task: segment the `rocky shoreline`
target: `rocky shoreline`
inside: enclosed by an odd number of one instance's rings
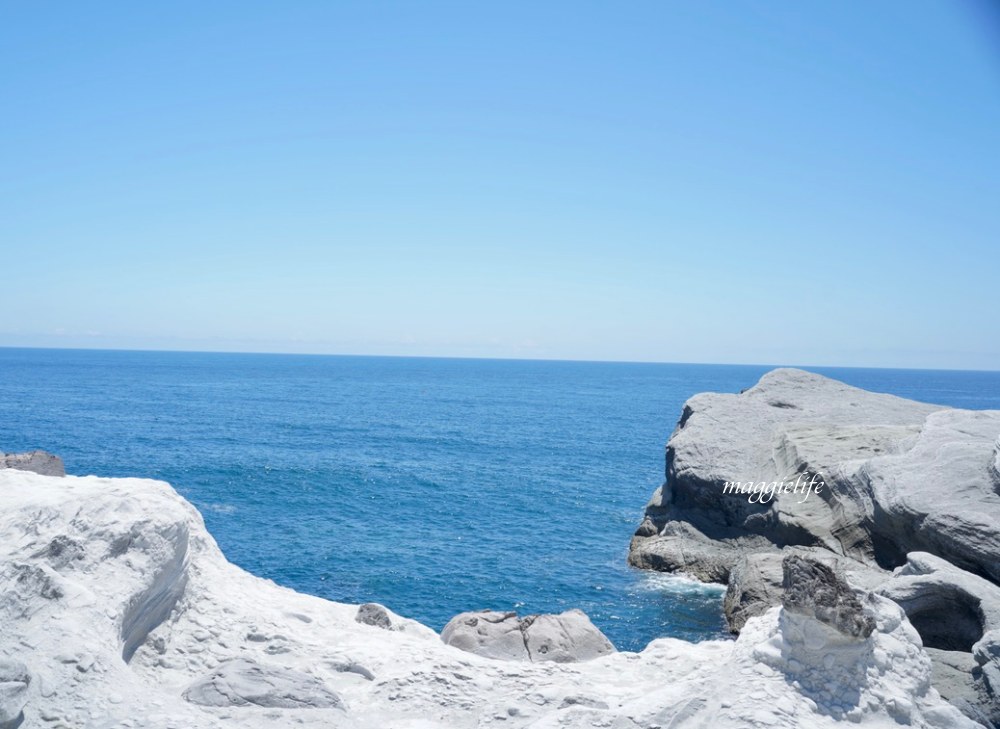
[[[687,404],[667,450],[667,482],[654,497],[632,544],[629,561],[640,567],[682,571],[727,585],[726,612],[736,640],[693,643],[664,637],[637,653],[618,651],[580,610],[533,617],[489,611],[460,613],[440,633],[376,604],[346,605],[294,592],[247,573],[226,561],[196,510],[167,484],[148,480],[66,476],[58,459],[42,452],[0,457],[0,728],[337,727],[423,729],[434,727],[606,727],[610,729],[751,729],[762,727],[906,726],[969,729],[996,721],[995,689],[1000,686],[1000,589],[997,585],[1000,414],[949,410],[865,392],[796,370],[778,370],[741,395],[698,395]],[[804,471],[821,475],[829,488],[802,503],[781,496],[771,504],[749,504],[745,495],[721,493],[726,480],[775,480]],[[931,494],[944,473],[952,474],[951,495],[936,506]]]
[[[951,409],[869,392],[805,371],[780,368],[765,375],[757,385],[739,394],[700,393],[688,401],[666,448],[666,482],[652,497],[630,547],[629,562],[639,568],[685,572],[700,579],[727,584],[725,611],[732,632],[739,633],[751,619],[782,603],[782,562],[790,555],[809,558],[838,570],[855,588],[889,597],[903,608],[934,662],[934,685],[969,717],[984,723],[1000,724],[1000,634],[996,617],[1000,604],[1000,412]],[[726,482],[782,483],[805,475],[820,477],[826,488],[804,500],[800,494],[779,493],[765,503],[755,503],[744,494],[727,492]]]

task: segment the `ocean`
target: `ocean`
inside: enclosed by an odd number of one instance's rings
[[[485,608],[532,613],[582,608],[620,649],[636,650],[662,635],[697,640],[726,636],[721,609],[722,589],[678,577],[634,571],[625,564],[628,544],[648,499],[664,477],[664,446],[686,398],[700,391],[739,392],[772,367],[750,366],[21,349],[0,348],[0,451],[44,449],[62,456],[70,473],[165,479],[199,508],[228,559],[249,571],[297,590],[340,601],[380,603],[439,629],[457,612]],[[806,368],[864,388],[955,407],[1000,410],[1000,372]]]

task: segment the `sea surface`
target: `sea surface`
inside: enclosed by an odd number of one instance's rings
[[[166,479],[196,505],[228,558],[251,572],[298,590],[343,602],[375,601],[439,629],[458,611],[487,608],[533,613],[581,607],[620,649],[640,649],[656,637],[671,636],[697,640],[725,636],[720,589],[677,577],[636,571],[626,566],[627,546],[647,500],[664,476],[664,445],[688,396],[703,391],[737,392],[754,384],[770,366],[745,366],[19,349],[0,349],[0,451],[44,449],[63,456],[69,473]],[[955,407],[1000,409],[1000,372],[808,368],[864,388]]]

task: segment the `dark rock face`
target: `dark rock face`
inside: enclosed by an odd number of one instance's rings
[[[864,639],[871,635],[876,626],[874,617],[863,606],[852,588],[829,567],[815,560],[789,554],[782,562],[783,574],[782,586],[784,591],[782,601],[785,610],[812,617],[834,628],[842,634],[853,638]]]
[[[393,630],[392,621],[387,611],[382,605],[375,603],[366,603],[359,606],[355,618],[356,622],[369,625],[387,630]]]
[[[41,450],[36,450],[31,452],[16,454],[0,454],[0,468],[8,468],[34,472],[42,475],[53,476],[65,476],[65,468],[61,458]]]

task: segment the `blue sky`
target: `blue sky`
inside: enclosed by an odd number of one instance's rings
[[[0,294],[0,345],[225,350],[1000,369],[1000,23],[989,2],[910,0],[896,2],[402,3],[6,3],[0,6],[0,251],[6,263]]]

